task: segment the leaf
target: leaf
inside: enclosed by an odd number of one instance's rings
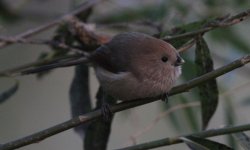
[[[74,77],[71,83],[69,94],[70,94],[70,99],[71,113],[73,118],[86,113],[90,112],[92,108],[91,103],[90,93],[89,84],[89,70],[87,66],[82,64],[75,67],[75,72]],[[75,127],[74,130],[82,137],[84,137],[85,132],[87,129],[89,125],[90,124],[82,124],[82,125]]]
[[[218,89],[216,81],[216,79],[211,79],[205,83],[198,86],[199,93],[201,101],[202,115],[202,129],[205,129],[207,126],[211,118],[215,112],[218,104]],[[213,63],[212,59],[210,55],[209,49],[204,39],[202,38],[198,38],[200,39],[197,39],[195,54],[195,61],[197,68],[197,75],[199,76],[207,73],[212,71],[213,69]]]
[[[147,5],[141,5],[141,7],[126,9],[115,10],[118,12],[114,13],[112,12],[110,13],[98,16],[95,17],[95,22],[98,23],[106,24],[122,22],[131,22],[133,21],[146,19],[149,20],[153,20],[155,21],[163,19],[167,13],[167,9],[165,7],[166,2],[163,1],[163,2],[159,4]]]
[[[192,59],[188,56],[187,57],[184,53],[184,55],[182,55],[182,57],[185,61],[185,67],[182,67],[182,75],[181,75],[183,79],[184,77],[185,81],[191,80],[196,74],[195,72],[189,71],[191,70],[195,70],[196,68],[196,67]]]
[[[250,139],[246,134],[242,132],[240,132],[232,134],[235,139],[240,143],[241,147],[245,150],[250,150]]]
[[[189,136],[185,137],[181,137],[180,139],[184,141],[184,143],[188,145],[192,150],[233,150],[233,149],[223,144],[216,142],[206,139],[198,137],[192,136]]]
[[[8,99],[13,95],[14,95],[17,90],[19,86],[19,82],[16,80],[15,84],[10,88],[9,89],[5,91],[0,93],[0,104],[4,102]]]

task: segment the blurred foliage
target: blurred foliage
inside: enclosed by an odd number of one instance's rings
[[[190,108],[186,108],[182,110],[183,112],[184,117],[185,117],[188,122],[188,123],[194,133],[194,131],[199,131],[199,123],[197,113],[197,108],[192,108],[191,106]],[[192,102],[194,102],[194,100],[189,100],[183,96],[181,94],[180,96],[180,101],[182,104],[186,104]],[[181,125],[181,122],[180,123]]]
[[[246,107],[250,106],[250,98],[249,97],[244,99],[243,100],[241,104],[241,105]]]
[[[167,117],[167,122],[171,124],[173,128],[174,128],[178,131],[180,131],[186,133],[188,127],[190,128],[192,132],[199,131],[199,124],[198,117],[199,119],[198,112],[197,114],[198,108],[196,107],[189,107],[177,111],[173,113],[169,113]],[[193,98],[188,97],[188,98],[182,95],[177,95],[173,97],[171,97],[171,101],[165,105],[161,105],[163,110],[166,111],[173,107],[180,105],[184,105],[189,103],[194,102]]]
[[[16,20],[17,18],[18,20],[18,15],[13,11],[12,11],[8,5],[3,1],[0,1],[0,20],[7,22],[12,22]]]
[[[142,4],[135,7],[127,7],[119,6],[115,1],[109,1],[106,3],[116,3],[118,7],[114,10],[111,9],[108,13],[93,15],[93,22],[102,24],[123,23],[150,22],[155,25],[159,25],[159,31],[162,32],[153,34],[162,37],[169,35],[171,36],[185,33],[199,29],[203,27],[215,17],[217,17],[225,15],[232,10],[242,10],[250,6],[249,0],[227,0],[218,1],[216,0],[206,0],[202,2],[194,1],[163,1],[165,0],[147,4]],[[179,103],[184,104],[200,99],[202,103],[203,129],[207,126],[216,109],[218,101],[218,92],[216,80],[211,80],[211,81],[199,87],[199,90],[192,90],[190,94],[174,96],[175,102],[171,102],[164,106],[164,110],[175,106]],[[204,39],[198,39],[196,51],[196,60],[193,59],[194,53],[193,49],[190,49],[189,52],[184,52],[182,55],[186,62],[183,67],[183,71],[182,78],[184,82],[196,77],[194,69],[198,68],[198,75],[201,75],[210,71],[213,70],[213,64],[207,43]],[[208,37],[211,43],[216,42],[221,44],[228,43],[234,48],[233,50],[238,53],[249,53],[250,49],[249,42],[233,27],[224,29],[220,28],[209,32]],[[188,129],[195,131],[199,130],[199,115],[197,112],[197,108],[186,108],[174,113],[170,113],[168,116],[169,121],[178,132]],[[64,43],[70,46],[84,46],[69,30],[66,24],[61,24],[54,33],[52,40],[59,43]],[[86,142],[92,143],[94,141],[103,136],[109,136],[106,132],[110,132],[110,124],[104,127],[103,122],[96,121],[96,125],[92,124],[87,134],[90,135]],[[0,19],[6,22],[12,21],[18,18],[18,15],[14,13],[4,1],[0,1]],[[225,123],[231,125],[235,124],[235,110],[230,98],[227,97],[228,100],[225,104],[224,113],[225,119]],[[39,56],[39,60],[44,60],[64,56],[68,53],[68,49],[64,49],[52,46],[52,51],[47,53],[43,53]],[[194,143],[196,143],[210,147],[217,146],[226,147],[226,146],[207,140],[194,137],[187,137],[186,143],[194,147]],[[14,86],[7,90],[0,93],[0,103],[4,101],[15,93],[18,88],[18,81]],[[183,45],[194,37],[188,37],[175,40],[169,40],[177,49]],[[79,18],[83,21],[87,21],[89,15],[92,15],[92,12],[97,10],[90,9],[77,16]],[[82,2],[81,0],[70,1],[74,7]],[[229,142],[232,147],[236,147],[234,141],[230,137]],[[99,93],[97,108],[100,107],[101,94]],[[49,72],[38,73],[37,77],[42,77]],[[213,52],[218,53],[224,50],[213,50]],[[100,130],[106,133],[101,135],[96,131],[101,131]],[[89,111],[90,107],[89,105],[85,111]],[[185,118],[186,124],[181,118]],[[79,92],[84,89],[80,88]],[[111,98],[112,105],[114,102]],[[105,137],[105,141],[109,139]],[[86,90],[88,88],[82,87]],[[249,102],[249,98],[248,100],[244,102]],[[103,5],[103,9],[106,9]],[[173,28],[169,30],[171,26]]]
[[[233,136],[240,145],[244,150],[249,150],[250,148],[250,139],[248,135],[243,132],[237,132],[239,133],[234,133]]]
[[[166,16],[167,11],[166,6],[166,2],[162,1],[160,4],[146,5],[141,6],[143,7],[129,8],[125,8],[118,10],[117,8],[116,13],[112,13],[105,15],[107,16],[96,17],[95,20],[96,23],[100,23],[105,24],[123,22],[131,22],[139,20],[143,20],[158,21],[162,19]],[[109,2],[112,3],[116,3],[114,2]]]
[[[54,37],[52,39],[53,42],[58,43],[64,43],[69,46],[72,46],[75,41],[76,41],[75,38],[69,30],[67,24],[63,24],[56,29]],[[39,61],[44,60],[56,58],[64,56],[67,54],[68,54],[69,49],[65,49],[57,46],[56,45],[52,45],[51,47],[52,51],[48,52],[42,52],[38,58]],[[51,70],[46,71],[42,72],[41,72],[36,75],[38,76],[36,77],[41,78],[48,74]]]
[[[226,0],[217,1],[215,0],[205,0],[205,4],[209,7],[220,6],[225,5],[225,4],[229,6],[236,6],[234,7],[246,5],[248,4],[249,6],[248,0],[236,0],[238,1],[232,0],[228,0],[230,1]]]
[[[215,30],[209,34],[213,40],[221,42],[226,42],[230,44],[234,47],[235,47],[235,50],[246,54],[250,52],[250,46],[248,42],[244,41],[244,38],[243,38],[235,31],[233,27],[231,28],[221,29]]]
[[[172,113],[168,114],[168,115],[166,119],[167,123],[170,123],[174,129],[178,131],[182,131],[182,126],[179,119],[178,120],[179,116],[178,118],[179,114],[177,113]],[[162,111],[166,111],[172,107],[173,107],[178,104],[176,103],[178,102],[174,101],[170,100],[172,101],[164,105],[160,105],[162,110]],[[173,98],[177,99],[175,100],[178,100],[179,96],[177,96]]]

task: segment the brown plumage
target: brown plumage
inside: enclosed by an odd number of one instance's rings
[[[103,45],[94,52],[90,57],[90,61],[93,62],[97,77],[101,85],[107,93],[121,100],[130,100],[135,99],[156,96],[168,92],[173,86],[176,80],[181,73],[180,65],[183,63],[183,59],[180,57],[175,48],[166,42],[156,38],[149,36],[145,34],[134,32],[127,33],[123,33],[116,36],[107,44]]]

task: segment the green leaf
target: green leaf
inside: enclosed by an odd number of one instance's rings
[[[185,137],[181,137],[180,139],[184,141],[184,143],[188,145],[192,150],[233,150],[233,149],[223,144],[216,142],[206,139],[198,137],[192,136],[189,136]]]
[[[106,24],[113,23],[126,22],[130,22],[138,20],[144,20],[142,19],[149,20],[153,20],[155,21],[163,19],[166,15],[167,11],[165,2],[163,1],[162,3],[153,5],[141,5],[141,7],[125,9],[116,10],[116,13],[111,12],[111,13],[103,15],[97,16],[96,15],[95,22],[100,23]]]
[[[5,91],[0,93],[0,104],[4,102],[8,99],[13,95],[14,95],[16,91],[17,91],[19,86],[19,82],[16,80],[15,84],[10,88],[9,89]]]
[[[86,113],[90,112],[92,107],[91,104],[90,92],[89,85],[89,71],[88,66],[82,64],[75,67],[75,72],[74,77],[71,83],[69,94],[70,94],[70,99],[71,113],[73,118]],[[87,129],[89,124],[82,124],[82,125],[75,127],[74,130],[82,137],[84,137],[84,134]]]
[[[8,3],[3,2],[5,1],[0,1],[0,21],[2,20],[6,22],[10,22],[10,23],[17,20],[18,18],[19,20],[19,17],[16,13],[11,10],[7,4]]]
[[[189,58],[191,57],[184,54],[182,54],[182,57],[185,61],[185,63],[183,67],[182,68],[182,73],[181,77],[186,81],[188,81],[192,79],[196,74],[195,72],[189,70],[195,70],[196,68],[195,63],[194,65],[193,59]]]
[[[212,79],[204,83],[199,86],[198,87],[201,102],[202,114],[202,127],[204,130],[207,126],[211,118],[215,112],[218,104],[218,89],[216,81],[216,79]],[[209,49],[205,41],[201,36],[197,41],[195,53],[195,61],[197,68],[197,75],[199,76],[207,73],[212,71],[213,69],[213,63],[212,59],[210,55]]]
[[[241,147],[245,150],[250,150],[250,139],[246,134],[242,132],[240,132],[232,134],[235,139],[240,143]]]

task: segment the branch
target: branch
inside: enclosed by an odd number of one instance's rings
[[[91,112],[72,119],[65,122],[49,128],[41,131],[20,139],[10,142],[3,144],[0,146],[0,150],[11,150],[17,148],[19,148],[32,143],[38,142],[46,138],[54,135],[74,127],[98,118],[102,116],[101,111],[99,108],[98,110],[94,111]],[[241,67],[250,62],[250,55],[246,56],[232,62],[231,63],[199,77],[193,79],[181,85],[175,87],[171,90],[169,94],[173,95],[187,91],[195,87],[200,84],[229,72],[237,68]],[[161,95],[151,98],[147,98],[135,100],[127,102],[124,102],[111,106],[111,111],[113,112],[117,112],[138,106],[152,102],[161,99]]]
[[[248,63],[250,62],[250,55],[247,55],[243,57],[232,62],[231,63],[220,68],[208,73],[196,78],[189,81],[181,85],[175,87],[171,90],[169,94],[172,95],[174,95],[183,92],[187,91],[195,86],[196,86],[201,83],[210,79],[215,78],[233,70],[243,66]]]
[[[181,53],[187,50],[193,46],[196,42],[196,39],[195,41],[194,39],[189,41],[181,47],[177,49],[178,53]]]
[[[69,46],[64,43],[51,40],[30,40],[21,38],[17,39],[12,37],[6,37],[0,36],[0,42],[11,43],[15,43],[28,44],[45,45],[52,46],[64,49],[67,49],[74,52],[79,53],[84,53],[84,51],[74,47]]]
[[[35,69],[34,67],[37,66],[42,66],[40,65],[45,66],[43,65],[47,66],[53,64],[53,65],[57,63],[58,64],[60,62],[64,62],[68,61],[68,62],[80,60],[83,56],[78,54],[73,54],[71,55],[67,55],[62,57],[50,59],[41,60],[27,64],[20,66],[19,66],[15,68],[2,71],[0,71],[0,76],[14,76],[19,75],[24,71],[31,71]]]
[[[247,125],[243,125],[232,127],[227,127],[219,129],[213,129],[196,133],[192,134],[184,135],[171,138],[166,138],[159,140],[154,141],[142,144],[137,145],[124,148],[118,149],[121,150],[141,150],[150,149],[163,146],[177,144],[183,142],[180,138],[181,137],[194,136],[203,138],[216,136],[233,133],[250,130],[250,124],[245,124]]]
[[[77,59],[69,61],[64,61],[56,63],[54,63],[46,65],[30,68],[27,69],[22,71],[21,72],[16,74],[17,75],[26,75],[34,73],[37,73],[45,71],[56,68],[63,67],[73,66],[74,65],[78,65],[82,63],[88,63],[89,61],[90,60],[86,57],[82,57]]]
[[[35,28],[31,29],[28,30],[15,36],[15,39],[24,39],[30,37],[46,30],[59,24],[70,16],[74,16],[77,15],[93,6],[99,2],[101,0],[89,0],[83,4],[78,8],[68,13],[67,13],[61,17],[50,22],[39,26]],[[2,48],[11,44],[13,43],[3,42],[1,42],[0,44],[0,48]]]
[[[231,26],[235,24],[239,23],[247,19],[250,15],[250,9],[247,10],[231,17],[225,16],[227,17],[218,18],[211,21],[206,24],[203,28],[181,34],[171,36],[167,36],[162,40],[168,41],[173,40],[177,40],[181,38],[193,37],[199,35],[199,34],[203,34],[211,30],[219,28]]]

